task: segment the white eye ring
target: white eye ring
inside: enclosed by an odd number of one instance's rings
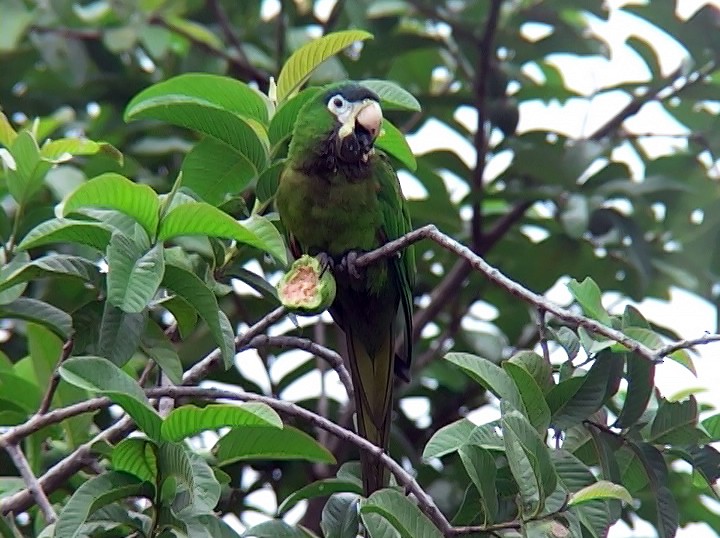
[[[328,109],[336,115],[341,115],[349,110],[351,106],[349,102],[339,94],[332,96],[328,102]]]

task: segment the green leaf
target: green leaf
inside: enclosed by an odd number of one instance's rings
[[[379,514],[389,522],[400,534],[401,538],[441,538],[442,534],[420,510],[420,509],[405,496],[397,491],[389,489],[384,489],[373,493],[368,499],[361,501],[361,516],[364,520],[366,514]]]
[[[506,453],[509,466],[518,485],[521,496],[524,502],[533,506],[543,506],[546,498],[552,494],[557,484],[557,475],[550,457],[549,449],[543,440],[525,417],[517,411],[513,410],[504,411],[501,420]],[[508,409],[507,403],[501,402],[502,408]]]
[[[285,168],[286,160],[282,160],[275,163],[263,171],[257,181],[255,194],[259,202],[263,203],[268,201],[274,197],[278,187],[281,175]]]
[[[88,356],[72,357],[63,362],[59,370],[63,379],[72,384],[90,391],[108,396],[115,403],[122,407],[133,419],[141,430],[154,440],[160,440],[162,419],[150,405],[142,389],[135,380],[108,360],[100,357]]]
[[[21,297],[7,304],[0,305],[0,318],[22,319],[33,322],[46,327],[59,336],[62,340],[67,340],[73,332],[72,319],[70,315],[54,306],[39,300],[25,297]]]
[[[125,111],[125,120],[156,119],[203,133],[225,143],[246,157],[258,171],[263,169],[267,163],[269,140],[264,126],[267,122],[267,108],[262,97],[243,83],[230,78],[200,74],[185,74],[154,85],[138,94],[129,104]]]
[[[359,530],[359,517],[358,508],[359,496],[347,494],[335,494],[329,498],[322,511],[320,525],[324,538],[356,538]]]
[[[40,154],[42,158],[53,163],[59,163],[64,162],[78,155],[94,155],[100,153],[105,154],[112,158],[119,164],[123,165],[123,156],[121,152],[109,143],[101,142],[97,142],[84,138],[63,138],[52,141],[47,141],[40,150]]]
[[[658,517],[657,522],[658,538],[674,538],[678,529],[680,520],[680,515],[678,511],[678,507],[672,492],[669,488],[662,486],[655,491],[655,497]]]
[[[167,288],[175,293],[193,307],[207,324],[214,339],[221,351],[226,369],[232,365],[235,355],[234,331],[227,317],[219,308],[216,297],[206,284],[193,273],[182,268],[169,264],[165,267],[165,273],[162,284]]]
[[[181,443],[170,443],[164,442],[160,444],[158,453],[159,475],[162,482],[162,504],[170,506],[175,513],[191,508],[194,502],[195,478],[189,454]]]
[[[21,267],[0,281],[0,292],[15,285],[44,277],[53,277],[61,276],[78,278],[89,283],[93,283],[99,274],[96,265],[81,257],[61,254],[52,254],[37,259]]]
[[[37,384],[11,371],[0,371],[0,401],[11,403],[18,408],[21,408],[29,414],[34,412],[38,409],[42,396],[40,389]]]
[[[101,222],[80,221],[62,218],[57,218],[42,222],[25,235],[17,247],[20,250],[27,250],[48,244],[69,242],[87,245],[104,251],[109,243],[112,233],[112,228]]]
[[[157,446],[153,443],[145,439],[137,438],[125,438],[113,448],[111,459],[112,466],[115,471],[121,471],[133,475],[142,481],[148,482],[152,484],[156,484],[158,473],[158,467]]]
[[[24,205],[41,187],[45,175],[53,165],[41,158],[39,149],[36,141],[30,132],[26,130],[19,132],[8,149],[14,160],[15,167],[8,167],[5,173],[8,191],[19,204]]]
[[[224,143],[212,138],[205,138],[196,145],[185,158],[182,165],[182,186],[190,189],[206,202],[214,206],[221,204],[225,199],[226,195],[238,193],[246,187],[256,174],[255,166],[241,153]]]
[[[256,538],[314,538],[314,535],[300,527],[294,527],[283,521],[278,519],[273,519],[253,526],[245,531],[242,536]]]
[[[165,266],[163,243],[158,243],[145,253],[143,247],[121,233],[116,232],[112,236],[107,252],[108,272],[107,278],[108,300],[114,305],[128,313],[137,313],[146,309],[156,293],[163,278]]]
[[[528,414],[528,418],[533,426],[541,433],[547,432],[550,423],[551,413],[542,391],[538,384],[530,373],[521,365],[516,362],[509,361],[505,361],[502,367],[510,376],[516,385]]]
[[[462,447],[458,453],[467,473],[480,494],[480,499],[482,506],[485,524],[494,522],[498,513],[498,493],[495,482],[497,471],[495,460],[491,453],[487,450],[478,446],[469,444]]]
[[[445,359],[461,368],[475,380],[484,387],[492,392],[498,398],[509,403],[521,412],[525,412],[525,408],[518,390],[512,379],[504,370],[488,360],[477,356],[465,353],[448,353],[445,357]]]
[[[177,323],[180,334],[183,339],[187,337],[197,324],[198,314],[196,309],[182,297],[177,295],[161,300],[157,304],[167,309],[172,315]]]
[[[311,87],[305,89],[288,100],[284,101],[273,116],[269,124],[268,134],[271,145],[275,146],[291,134],[294,128],[297,117],[300,110],[306,103],[320,93],[321,88],[315,87]]]
[[[100,327],[97,348],[97,354],[109,360],[119,368],[127,363],[137,350],[147,323],[148,315],[147,310],[136,313],[128,313],[114,306],[108,300],[104,305]]]
[[[204,235],[214,237],[233,239],[241,243],[253,246],[271,254],[282,263],[286,263],[286,256],[284,243],[277,229],[262,216],[254,216],[243,221],[238,221],[226,213],[204,202],[193,202],[179,205],[170,211],[161,221],[158,238],[161,242],[178,236],[189,235]]]
[[[609,315],[602,305],[602,297],[600,289],[594,281],[590,277],[586,277],[581,283],[574,279],[571,279],[567,286],[573,296],[583,309],[584,313],[588,316],[610,327],[612,323]]]
[[[413,172],[417,169],[417,161],[403,133],[389,121],[384,120],[382,126],[381,135],[375,140],[375,146],[380,149],[399,160],[408,169]]]
[[[316,481],[297,490],[292,493],[278,506],[277,513],[280,516],[293,508],[296,504],[302,500],[310,499],[318,497],[324,497],[332,495],[336,493],[345,493],[362,494],[362,488],[357,482],[345,480],[340,478],[329,478]]]
[[[142,496],[152,498],[152,488],[146,483],[141,482],[138,478],[127,473],[110,471],[95,477],[83,483],[74,493],[60,514],[55,529],[55,536],[67,538],[77,538],[81,536],[81,528],[92,513],[104,506],[123,498]]]
[[[615,377],[620,375],[622,367],[622,358],[617,354],[604,351],[598,355],[588,373],[583,376],[575,376],[559,383],[547,394],[547,402],[552,413],[552,423],[556,428],[566,429],[586,419],[600,408],[609,396],[613,394],[616,389],[614,385]]]
[[[226,404],[213,404],[200,408],[196,406],[186,405],[173,410],[164,420],[162,428],[163,438],[169,441],[179,441],[205,430],[216,430],[223,427],[241,428],[247,426],[258,426],[282,428],[283,426],[281,419],[273,409],[262,403],[248,402],[240,405]]]
[[[62,211],[63,216],[84,207],[92,206],[117,210],[133,218],[143,227],[151,238],[155,235],[158,224],[160,206],[158,196],[151,187],[135,183],[117,173],[105,173],[91,179],[83,184],[67,197],[63,204]]]
[[[282,102],[292,95],[309,77],[313,70],[323,62],[355,42],[373,38],[371,33],[360,30],[348,30],[329,34],[305,44],[293,53],[284,65],[278,77],[277,84],[277,101]]]
[[[18,254],[9,261],[0,267],[0,282],[4,282],[15,274],[23,270],[30,262],[30,256],[24,252]],[[26,283],[21,280],[14,284],[11,283],[5,287],[4,291],[0,292],[0,304],[4,304],[12,302],[16,300],[22,296],[26,288]]]
[[[243,117],[253,118],[263,123],[267,122],[268,118],[267,106],[261,94],[244,83],[229,77],[197,73],[189,73],[173,77],[147,88],[134,97],[127,106],[124,113],[125,122],[142,118],[164,119],[157,115],[171,114],[174,107],[189,103],[195,103],[224,110]]]
[[[633,353],[627,353],[626,358],[627,372],[625,376],[628,382],[624,404],[621,411],[614,425],[615,427],[626,428],[633,426],[638,421],[645,411],[652,395],[654,390],[654,375],[656,365],[650,361]]]
[[[454,452],[458,450],[467,442],[476,426],[467,419],[463,418],[453,423],[444,426],[434,433],[426,445],[423,451],[422,458],[426,461],[432,458],[438,458]]]
[[[0,144],[1,144],[9,148],[17,137],[17,133],[10,123],[6,115],[0,111]]]
[[[696,428],[698,421],[698,410],[697,401],[691,395],[688,400],[680,402],[661,401],[652,424],[648,441],[658,444],[686,444],[698,441],[695,438],[699,433]]]
[[[629,492],[622,486],[605,480],[601,480],[593,484],[585,487],[571,495],[567,506],[573,506],[597,499],[618,499],[628,503],[632,503],[633,499]]]
[[[335,458],[328,450],[303,431],[287,425],[282,429],[259,426],[245,426],[233,429],[219,440],[213,450],[221,466],[237,461],[270,459],[283,460],[302,460],[314,462],[335,464]]]
[[[409,92],[397,84],[391,81],[374,79],[366,79],[359,82],[362,85],[373,91],[380,97],[382,108],[386,110],[406,110],[416,112],[421,112],[421,106],[417,99]]]

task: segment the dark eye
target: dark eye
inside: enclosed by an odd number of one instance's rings
[[[339,108],[341,108],[343,105],[343,101],[341,97],[336,97],[333,99],[333,103],[334,107]]]

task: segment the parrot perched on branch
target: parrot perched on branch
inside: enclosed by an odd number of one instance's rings
[[[388,445],[392,403],[393,372],[407,381],[411,357],[412,311],[412,290],[415,274],[415,261],[412,246],[393,257],[383,259],[358,271],[352,264],[353,257],[362,252],[374,249],[411,231],[409,215],[396,173],[384,153],[374,148],[374,142],[381,133],[383,117],[378,95],[357,83],[340,83],[328,86],[305,104],[299,112],[290,143],[286,167],[281,175],[276,196],[276,206],[289,238],[290,248],[296,258],[304,253],[322,256],[333,269],[339,288],[329,312],[345,333],[354,390],[358,433],[372,443],[386,450]],[[388,484],[388,475],[383,465],[362,450],[360,455],[364,492],[366,496]],[[403,343],[397,356],[395,341],[397,334],[402,334]]]

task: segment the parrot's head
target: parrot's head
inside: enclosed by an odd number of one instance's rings
[[[383,117],[378,95],[360,84],[346,82],[327,86],[307,102],[299,112],[290,148],[290,157],[300,157],[304,164],[319,171],[335,171],[342,168],[349,172],[354,168],[361,169],[367,164],[374,151],[374,143],[381,130]]]

